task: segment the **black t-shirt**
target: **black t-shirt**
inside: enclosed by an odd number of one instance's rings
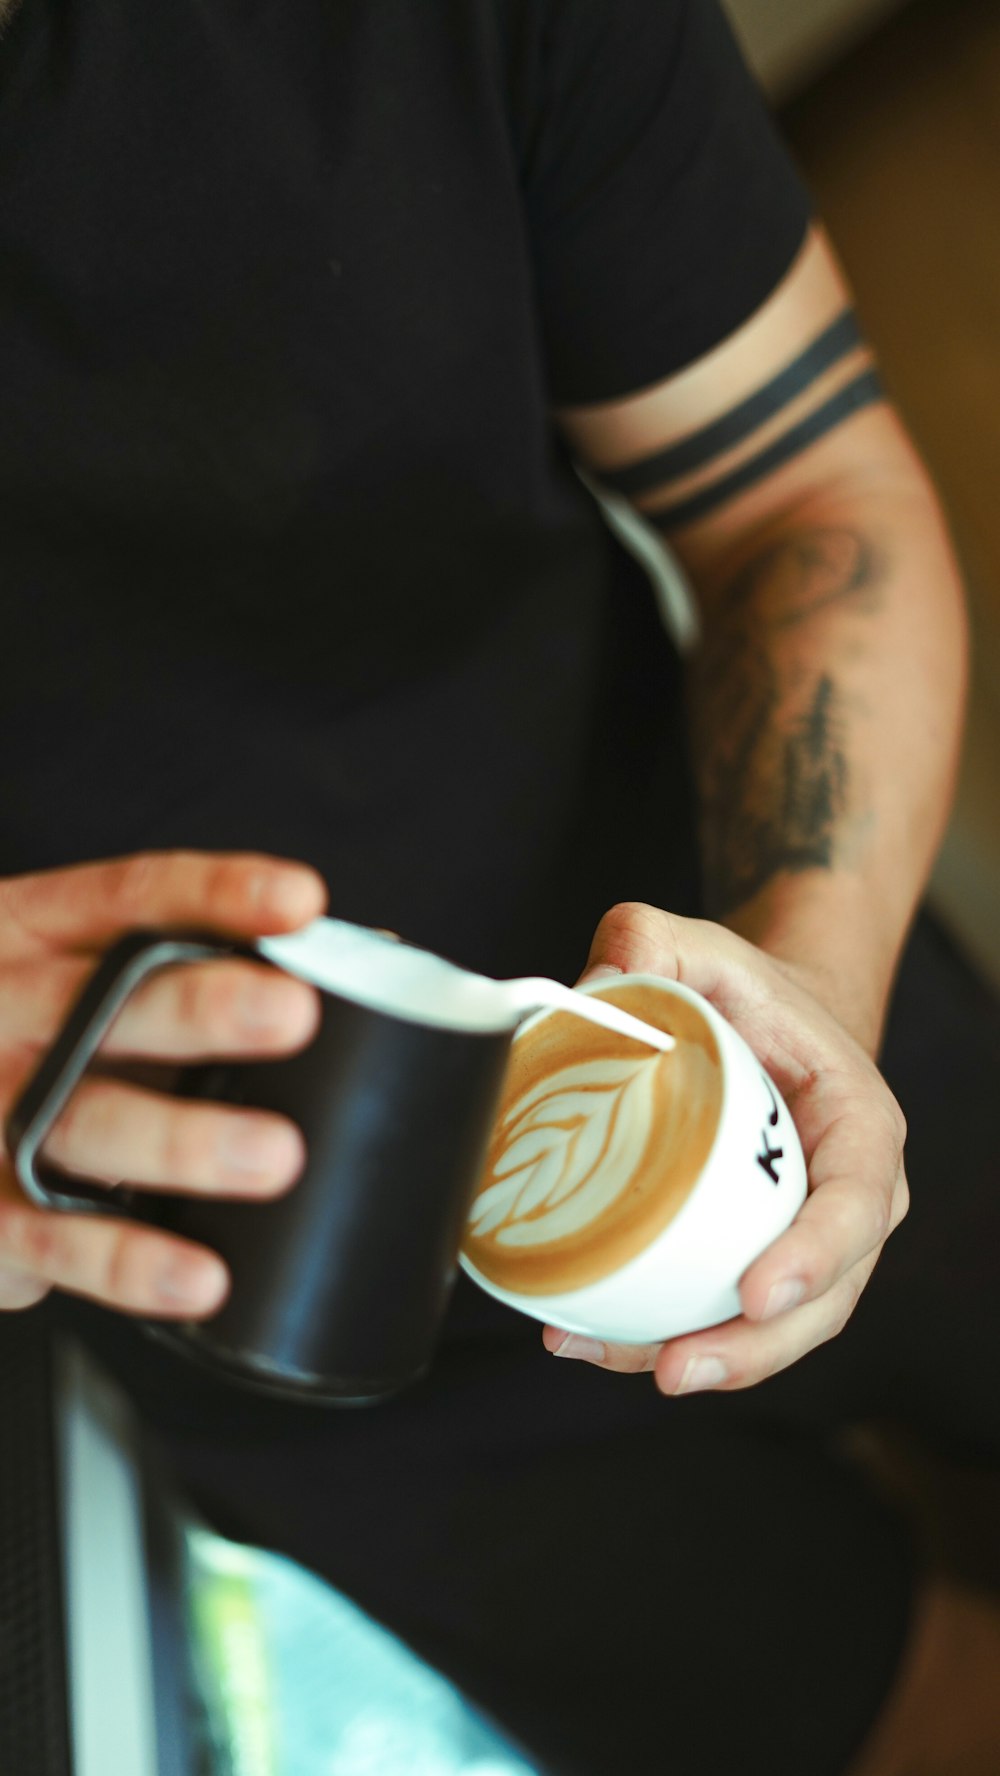
[[[772,292],[803,241],[808,207],[712,0],[22,0],[0,46],[0,874],[153,846],[258,847],[312,860],[329,878],[333,908],[496,971],[573,973],[602,907],[622,895],[677,902],[688,890],[691,840],[676,752],[677,673],[646,588],[614,544],[549,424],[553,403],[607,399],[658,381],[727,337]],[[432,1380],[378,1415],[312,1414],[211,1383],[111,1315],[61,1304],[143,1399],[190,1491],[230,1530],[316,1563],[534,1743],[596,1715],[580,1711],[580,1669],[601,1711],[585,1765],[614,1765],[624,1706],[651,1769],[663,1758],[663,1671],[682,1674],[666,1698],[678,1768],[702,1768],[706,1689],[689,1672],[718,1666],[718,1623],[704,1614],[704,1555],[768,1587],[774,1547],[799,1548],[793,1498],[828,1498],[813,1470],[684,1416],[684,1431],[618,1378],[543,1360],[535,1326],[461,1283]],[[905,1572],[894,1542],[833,1494],[835,1558],[807,1566],[835,1603],[811,1624],[788,1695],[767,1689],[767,1662],[788,1666],[796,1637],[763,1634],[758,1665],[734,1653],[762,1744],[803,1745],[825,1720],[824,1757],[839,1767],[884,1688],[905,1611]],[[738,1470],[769,1560],[762,1583],[719,1535],[719,1474]],[[561,1654],[570,1608],[620,1652],[593,1672]],[[670,1518],[712,1526],[707,1540],[647,1538],[635,1563],[630,1529],[654,1523],[666,1486]],[[644,1678],[650,1626],[664,1596],[680,1597],[681,1640],[659,1649],[655,1685]],[[777,1589],[796,1621],[810,1599],[779,1561]],[[746,1708],[735,1708],[727,1767],[743,1764]],[[554,1496],[554,1534],[538,1537],[540,1495]],[[525,1563],[538,1633],[524,1645]],[[595,1525],[596,1580],[578,1556]],[[853,1681],[841,1679],[846,1600]]]
[[[324,871],[339,915],[387,926],[482,967],[572,969],[601,901],[662,887],[632,859],[622,835],[639,823],[657,736],[669,733],[675,681],[649,598],[609,536],[548,421],[552,404],[616,397],[675,372],[735,329],[777,285],[803,239],[808,206],[713,0],[171,0],[23,0],[0,44],[0,581],[2,637],[0,873],[50,866],[151,846],[247,847],[307,858]],[[563,904],[567,882],[587,884],[576,913]]]

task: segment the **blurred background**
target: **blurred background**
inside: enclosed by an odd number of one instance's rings
[[[975,650],[970,720],[955,811],[933,886],[933,902],[959,944],[1000,990],[1000,185],[1000,7],[997,0],[724,0],[843,258],[888,385],[937,479],[952,521],[969,588]],[[131,1432],[101,1379],[74,1372],[64,1387],[60,1442],[84,1478],[65,1490],[66,1593],[84,1626],[70,1642],[91,1659],[92,1681],[78,1683],[73,1722],[75,1776],[135,1776],[154,1767],[173,1770],[182,1734],[196,1746],[201,1772],[324,1772],[324,1776],[531,1776],[531,1765],[439,1679],[335,1593],[286,1561],[224,1543],[160,1501],[162,1546],[169,1546],[175,1635],[191,1647],[197,1681],[165,1711],[159,1675],[154,1709],[144,1663],[129,1687],[144,1585],[157,1595],[158,1573],[142,1574],[139,1554],[142,1462],[129,1456]],[[850,1450],[908,1508],[929,1549],[953,1572],[1000,1590],[1000,1477],[945,1461],[877,1426],[852,1435]],[[23,1619],[40,1621],[35,1571],[47,1573],[53,1610],[62,1608],[49,1542],[32,1565],[29,1533],[46,1531],[48,1505],[25,1486],[22,1497],[0,1463],[0,1543],[6,1525],[11,1558],[0,1562],[0,1655],[12,1653],[2,1629],[14,1617],[11,1594],[33,1581]],[[51,1381],[10,1350],[35,1338],[37,1364],[48,1362],[34,1316],[7,1315],[7,1362],[0,1361],[0,1422],[12,1422],[3,1389],[18,1389],[46,1448],[50,1434],[40,1409]],[[119,1744],[125,1692],[134,1693],[135,1755],[112,1764],[103,1750],[109,1709]],[[56,1696],[52,1650],[41,1637],[24,1651],[25,1682],[42,1671],[46,1697]],[[0,1776],[26,1776],[40,1765],[6,1751],[0,1717]],[[113,1658],[97,1632],[120,1630]],[[151,1741],[162,1734],[167,1748],[157,1766]],[[87,1502],[105,1512],[100,1522],[80,1514]]]
[[[879,354],[886,382],[937,481],[950,517],[967,582],[973,633],[973,672],[969,719],[955,809],[931,890],[932,903],[958,944],[1000,990],[1000,16],[997,0],[724,0],[753,65],[778,108],[779,119],[855,288],[862,319]],[[879,1426],[855,1436],[852,1450],[908,1510],[928,1549],[940,1564],[976,1584],[1000,1588],[1000,1477],[943,1459]]]
[[[725,0],[754,67],[780,108],[781,122],[855,287],[863,320],[880,356],[886,380],[937,480],[952,520],[969,588],[974,637],[974,675],[969,727],[955,813],[934,881],[932,899],[961,945],[1000,987],[1000,299],[1000,9],[994,0]]]

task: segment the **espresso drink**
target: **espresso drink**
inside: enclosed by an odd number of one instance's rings
[[[658,1054],[561,1011],[546,1016],[515,1041],[507,1071],[499,1115],[462,1244],[469,1261],[496,1286],[521,1294],[560,1293],[589,1285],[616,1271],[647,1248],[673,1219],[699,1178],[713,1144],[721,1112],[724,1073],[714,1035],[697,1008],[681,998],[642,984],[602,989],[600,995],[675,1037],[676,1047]]]

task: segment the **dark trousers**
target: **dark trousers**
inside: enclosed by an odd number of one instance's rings
[[[907,1630],[917,1562],[904,1526],[837,1451],[840,1428],[864,1419],[893,1420],[986,1463],[1000,1458],[1000,1192],[995,1109],[1000,1096],[1000,1008],[930,921],[920,922],[903,969],[883,1066],[909,1117],[912,1213],[890,1244],[847,1332],[784,1374],[747,1393],[664,1400],[647,1377],[619,1377],[546,1355],[536,1326],[460,1284],[432,1376],[398,1401],[354,1414],[251,1400],[199,1378],[143,1340],[132,1384],[181,1485],[223,1531],[282,1550],[326,1575],[458,1683],[553,1774],[575,1776],[837,1776],[856,1752],[892,1683]],[[89,1326],[103,1353],[128,1370],[120,1323],[95,1313]]]

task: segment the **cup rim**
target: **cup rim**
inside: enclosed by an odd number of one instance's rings
[[[704,1015],[715,1044],[720,1066],[721,1084],[717,1122],[701,1172],[693,1188],[697,1190],[702,1180],[716,1159],[732,1100],[732,1065],[717,1026],[729,1029],[726,1021],[706,997],[679,981],[643,972],[636,972],[614,977],[608,976],[580,986],[574,990],[591,994],[620,985],[647,985],[663,989],[667,994],[684,999]],[[607,1278],[566,1290],[552,1290],[543,1294],[529,1296],[492,1283],[464,1251],[464,1229],[458,1257],[462,1266],[474,1281],[483,1282],[489,1292],[515,1306],[533,1300],[555,1302],[584,1294],[605,1282]],[[512,1047],[542,1021],[560,1012],[566,1016],[573,1015],[561,1007],[543,1007],[526,1019],[515,1032]],[[647,1247],[610,1275],[617,1276],[647,1255]],[[687,1204],[686,1199],[652,1244],[656,1243],[675,1223]]]
[[[573,991],[589,995],[594,995],[617,986],[646,985],[661,989],[670,994],[684,998],[698,1009],[708,1008],[710,1026],[715,1034],[712,1018],[722,1018],[705,996],[681,982],[646,972],[628,972],[615,977],[609,976],[574,986]],[[518,1025],[514,1033],[514,1043],[518,1042],[540,1022],[555,1015],[572,1015],[565,1006],[543,1006],[534,1011]]]

